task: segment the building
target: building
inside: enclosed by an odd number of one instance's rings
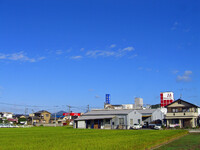
[[[172,92],[161,92],[160,95],[160,101],[161,107],[164,107],[169,104],[173,102],[174,100],[174,93]]]
[[[9,112],[0,112],[0,118],[7,118],[5,119],[13,118],[13,113]]]
[[[45,110],[40,110],[42,111],[35,112],[33,118],[35,121],[43,124],[44,122],[44,124],[49,123],[50,123],[51,113]],[[33,116],[29,117],[32,118],[32,117]]]
[[[123,109],[123,105],[117,105],[105,104],[104,107],[104,109]]]
[[[135,100],[135,104],[126,104],[112,105],[110,102],[110,95],[108,94],[106,94],[106,102],[104,104],[104,109],[143,109],[143,98],[140,98],[136,97]]]
[[[138,112],[142,114],[142,123],[144,126],[145,124],[148,129],[149,125],[150,124],[153,122],[157,124],[162,124],[163,118],[164,120],[164,113],[159,109],[141,109],[143,110],[138,110]]]
[[[197,125],[198,113],[198,109],[199,107],[195,105],[185,101],[181,99],[178,99],[170,104],[166,105],[167,111],[165,119],[167,120],[167,127],[174,127],[178,126],[182,128],[189,127],[196,127]]]
[[[135,100],[135,108],[138,109],[142,109],[143,107],[143,98],[136,97]]]
[[[25,125],[27,125],[28,121],[27,121],[29,116],[28,115],[20,114],[17,114],[13,115],[13,118],[18,120],[18,123]]]
[[[84,128],[107,129],[129,129],[133,124],[138,123],[140,124],[142,121],[142,115],[136,110],[118,110],[114,109],[110,110],[104,109],[101,109],[97,110],[93,110],[90,112],[84,114],[78,118],[74,120],[74,128]]]

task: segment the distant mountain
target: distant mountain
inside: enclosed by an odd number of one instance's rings
[[[57,112],[56,111],[56,116],[62,116],[64,115],[62,114],[67,112],[62,110]],[[55,116],[55,113],[52,113],[51,116]]]

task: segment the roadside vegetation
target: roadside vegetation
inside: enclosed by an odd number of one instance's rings
[[[164,142],[166,142],[174,138],[187,134],[187,130],[105,130],[83,129],[75,129],[67,127],[34,127],[30,128],[0,128],[0,149],[3,150],[33,150],[37,149],[42,150],[66,150],[74,149],[72,150],[81,149],[79,150],[87,149],[91,150],[98,149],[102,149],[107,150],[113,149],[128,150],[133,149],[138,150],[145,149],[149,149]]]

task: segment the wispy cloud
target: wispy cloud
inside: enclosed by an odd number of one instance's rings
[[[31,58],[26,55],[23,51],[21,51],[19,52],[10,54],[6,54],[0,53],[0,59],[3,60],[7,60],[18,61],[27,62],[31,62],[31,63],[39,61],[45,59],[45,57]]]
[[[173,70],[172,73],[174,74],[176,74],[180,71],[176,70]]]
[[[96,95],[95,94],[95,98],[98,98],[96,99],[101,98],[100,96]]]
[[[86,52],[85,54],[87,57],[91,57],[95,58],[100,57],[112,57],[110,56],[115,57],[121,57],[126,55],[130,52],[134,50],[134,47],[124,47],[126,48],[115,50],[116,51],[112,50],[91,50]],[[133,58],[139,56],[136,54],[132,54],[131,52],[131,56],[128,58]]]
[[[80,51],[84,51],[86,49],[82,48],[81,47]]]
[[[176,30],[179,24],[177,21],[175,23],[174,21],[172,28],[171,26],[171,30]]]
[[[92,89],[88,89],[89,92],[93,92],[95,90],[91,88]]]
[[[63,54],[63,50],[57,50],[54,52],[58,55],[59,55]]]
[[[75,56],[69,57],[72,59],[79,59],[84,58],[82,56],[78,55],[79,56]]]
[[[115,54],[115,52],[113,51],[97,50],[92,50],[94,51],[90,50],[92,51],[87,51],[86,54],[86,56],[92,57],[105,56],[103,57],[114,56]]]
[[[116,47],[116,44],[112,44],[111,46],[110,44],[110,48],[112,48]]]
[[[126,47],[125,49],[124,47],[122,51],[133,51],[134,49],[134,47]]]
[[[187,72],[186,70],[182,76],[178,75],[176,80],[178,81],[176,82],[187,82],[191,81],[191,77],[192,71],[187,70]]]

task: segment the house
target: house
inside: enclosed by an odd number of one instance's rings
[[[164,119],[164,113],[159,109],[140,109],[142,110],[137,110],[138,112],[142,114],[142,123],[144,126],[145,124],[147,128],[148,127],[150,123],[154,122],[158,124],[162,124],[162,120]]]
[[[20,114],[16,114],[12,116],[14,117],[13,118],[18,120],[18,123],[25,125],[27,125],[28,115]]]
[[[42,123],[40,121],[40,117],[36,116],[35,116],[31,114],[31,116],[30,114],[28,118],[27,119],[27,124],[32,125],[34,125],[38,123]]]
[[[43,124],[50,123],[51,113],[45,110],[40,110],[42,111],[35,112],[33,117],[32,115],[30,118],[34,117],[32,118],[34,119],[36,123],[42,123]]]
[[[13,113],[9,112],[0,112],[0,118],[7,118],[5,119],[13,118]]]
[[[142,115],[136,110],[126,110],[108,109],[99,109],[97,110],[93,110],[84,114],[76,119],[74,121],[74,128],[85,128],[104,129],[129,129],[133,124],[138,123],[140,124],[142,120]]]
[[[165,118],[167,121],[167,127],[172,127],[179,126],[180,128],[189,127],[195,127],[197,126],[198,112],[198,106],[188,102],[181,99],[179,99],[165,106],[167,108],[167,112]]]

